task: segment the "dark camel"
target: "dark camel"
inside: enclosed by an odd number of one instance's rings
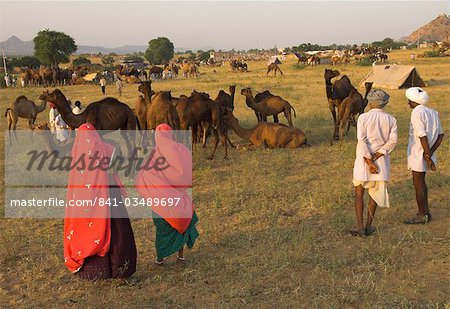
[[[331,80],[340,74],[338,70],[325,69],[324,76],[326,87],[326,93],[328,101],[329,108],[333,118],[334,126],[334,131],[333,135],[332,140],[339,140],[339,125],[337,119],[336,107],[339,111],[342,101],[350,94],[351,90],[355,89],[346,75],[342,75],[341,79],[337,80],[333,84]]]
[[[279,113],[283,112],[288,122],[289,126],[293,126],[292,120],[291,109],[294,111],[294,117],[296,117],[296,113],[294,108],[285,100],[278,96],[272,95],[268,91],[261,94],[262,100],[258,103],[256,103],[251,91],[251,88],[245,88],[241,90],[241,94],[246,97],[246,104],[252,108],[261,118],[261,121],[267,122],[267,116],[274,116],[274,120],[274,121],[278,121],[278,118],[275,118]]]
[[[238,120],[232,113],[228,113],[227,118],[231,127],[238,136],[251,142],[245,146],[271,148],[295,148],[303,146],[307,146],[307,140],[305,134],[300,129],[293,127],[289,127],[283,124],[273,123],[258,123],[253,128],[249,129],[244,128],[239,125]]]
[[[89,104],[82,113],[77,115],[73,113],[65,96],[59,89],[56,89],[50,93],[48,90],[43,92],[40,99],[54,104],[65,122],[72,128],[78,128],[84,123],[90,123],[98,130],[109,130],[107,131],[121,130],[121,134],[125,140],[128,152],[131,156],[131,151],[135,149],[135,131],[137,127],[137,122],[136,117],[130,107],[114,98],[109,97]]]
[[[267,75],[272,71],[274,71],[274,76],[276,76],[278,70],[283,76],[283,73],[280,67],[275,63],[272,63],[268,65],[268,67],[266,75]]]
[[[347,125],[347,132],[349,131],[350,125],[356,126],[356,121],[355,117],[363,113],[368,102],[367,100],[367,96],[370,91],[372,87],[373,82],[365,82],[365,90],[366,88],[364,99],[362,96],[356,89],[352,89],[348,97],[343,100],[340,107],[339,111],[339,115],[338,122],[340,126],[339,133],[340,131],[340,137],[341,143],[343,140],[344,132]]]

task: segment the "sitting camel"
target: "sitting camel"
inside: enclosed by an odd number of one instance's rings
[[[355,116],[358,116],[363,113],[368,102],[367,100],[367,96],[370,91],[372,87],[373,82],[365,82],[365,95],[363,99],[362,95],[355,89],[351,89],[349,96],[342,101],[339,111],[338,123],[340,126],[339,130],[340,134],[340,139],[342,143],[343,137],[345,128],[347,125],[347,132],[349,131],[350,125],[356,126]]]
[[[276,76],[278,70],[283,76],[283,73],[280,67],[275,63],[272,63],[268,65],[268,67],[266,75],[267,75],[272,71],[274,71],[274,76]]]
[[[267,122],[267,116],[274,116],[274,121],[278,123],[278,114],[283,112],[289,124],[289,126],[293,126],[292,120],[291,109],[294,111],[294,117],[296,117],[296,113],[294,108],[285,100],[278,96],[273,95],[267,91],[262,93],[260,97],[261,101],[258,103],[256,103],[251,91],[251,88],[245,88],[241,90],[241,94],[246,97],[246,104],[254,110],[258,117],[259,116],[263,122]]]
[[[289,127],[283,124],[273,123],[258,123],[252,129],[247,129],[240,126],[237,118],[236,118],[231,111],[226,117],[230,126],[235,132],[239,136],[244,139],[246,139],[251,142],[247,146],[271,148],[295,148],[303,146],[308,146],[306,136],[300,129],[293,127]]]
[[[44,111],[46,107],[46,101],[42,101],[40,105],[36,105],[33,101],[27,99],[25,96],[21,95],[15,99],[15,100],[5,112],[5,117],[7,117],[8,125],[8,130],[11,130],[11,125],[13,130],[16,130],[17,123],[19,118],[23,118],[28,119],[28,125],[30,129],[31,129],[36,120],[38,114]]]

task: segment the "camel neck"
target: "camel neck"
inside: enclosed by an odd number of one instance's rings
[[[244,96],[246,97],[246,102],[247,106],[252,107],[250,108],[255,109],[255,104],[253,96],[249,95]]]
[[[332,95],[333,93],[332,89],[333,85],[330,81],[326,81],[326,94],[328,99],[332,99]]]
[[[64,99],[65,100],[61,100],[56,104],[55,104],[58,111],[61,115],[61,116],[66,123],[68,125],[73,128],[78,128],[82,124],[86,122],[84,111],[80,114],[74,114],[71,109],[67,101]]]
[[[240,126],[236,118],[235,118],[230,121],[230,124],[234,132],[240,137],[248,140],[253,133],[254,129],[247,129]]]
[[[41,101],[41,104],[36,106],[36,112],[39,113],[44,111],[46,107],[46,103],[48,102],[44,101]]]

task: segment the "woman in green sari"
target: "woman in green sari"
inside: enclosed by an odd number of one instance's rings
[[[149,165],[154,168],[147,169],[142,168],[139,172],[136,181],[136,187],[141,196],[146,199],[147,205],[152,207],[153,222],[156,228],[156,237],[155,244],[157,256],[156,263],[161,266],[166,258],[178,251],[177,261],[185,261],[183,252],[184,246],[192,248],[199,234],[195,225],[199,221],[194,210],[191,198],[186,190],[192,187],[192,156],[189,150],[182,144],[173,141],[173,132],[170,126],[166,124],[161,124],[156,128],[155,133],[156,149]]]

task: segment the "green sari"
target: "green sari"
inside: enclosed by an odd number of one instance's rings
[[[164,219],[154,212],[153,213],[153,221],[155,225],[156,229],[156,236],[155,245],[157,254],[157,258],[160,259],[167,257],[177,252],[186,245],[189,249],[193,247],[197,238],[199,234],[195,226],[198,221],[198,218],[194,210],[194,212],[191,221],[186,231],[181,234],[166,221]]]

